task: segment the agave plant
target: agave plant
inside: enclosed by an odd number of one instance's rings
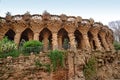
[[[4,39],[0,41],[0,52],[2,53],[9,52],[13,50],[17,49],[17,45],[12,41],[8,40],[8,38],[6,37],[4,38],[2,38]]]

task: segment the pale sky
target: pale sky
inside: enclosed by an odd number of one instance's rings
[[[59,14],[64,14],[74,16],[81,16],[83,18],[88,18],[86,19],[92,18],[97,22],[101,22],[106,25],[109,23],[107,22],[113,21],[120,20],[120,0],[0,0],[0,16],[3,16],[4,17],[6,12],[10,11],[12,15],[20,14],[24,14],[27,10],[28,11],[32,14],[42,14],[44,10],[47,10],[49,13],[54,14],[61,15]]]

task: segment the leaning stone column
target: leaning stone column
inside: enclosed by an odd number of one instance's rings
[[[59,45],[58,47],[61,51],[62,47],[62,36],[59,36],[58,39],[58,45]]]
[[[108,32],[108,34],[106,40],[107,40],[110,50],[113,51],[115,50],[113,44],[114,40],[113,33],[110,29]]]
[[[39,34],[40,33],[36,32],[34,34],[34,40],[38,40],[39,42]]]
[[[68,34],[70,41],[70,48],[71,50],[76,52],[76,46],[74,33],[68,33]]]
[[[105,39],[106,34],[106,30],[104,31],[101,30],[99,34],[101,38],[102,43],[106,51],[109,51],[109,47],[106,41],[106,37]]]
[[[97,23],[93,25],[90,29],[90,31],[93,37],[93,39],[95,42],[96,50],[102,50],[102,47],[98,37],[98,34],[101,28],[101,25]]]
[[[57,32],[53,32],[52,35],[52,40],[53,50],[58,49],[58,41],[57,36]]]
[[[92,49],[91,48],[88,37],[87,33],[85,33],[83,34],[82,32],[83,40],[85,42],[83,42],[85,45],[85,49],[90,50],[88,49]]]
[[[46,35],[43,35],[43,51],[46,51],[44,52],[48,51],[48,42],[49,44],[48,36],[49,38],[48,34],[44,34]]]
[[[21,36],[21,33],[19,32],[17,32],[14,38],[14,42],[18,45],[19,45]]]
[[[82,49],[91,50],[91,47],[89,41],[88,34],[87,34],[91,26],[88,20],[84,20],[86,21],[82,21],[82,23],[78,24],[78,30],[81,32],[82,36],[81,45],[82,43]]]
[[[93,34],[93,39],[95,42],[96,50],[102,50],[102,47],[98,38],[98,34]]]

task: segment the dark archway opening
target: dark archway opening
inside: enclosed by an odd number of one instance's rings
[[[69,45],[70,40],[69,42],[68,32],[63,28],[59,30],[58,33],[58,45],[60,49],[61,49],[61,48],[66,50],[70,48],[70,43]]]
[[[98,33],[98,38],[101,43],[102,48],[106,49],[105,48],[103,45],[102,39],[101,38],[99,34]]]
[[[76,30],[74,33],[75,37],[76,47],[79,49],[81,49],[81,44],[82,34],[78,31],[80,30]]]
[[[27,41],[32,40],[33,40],[33,35],[34,37],[33,31],[30,29],[28,28],[26,29],[22,32],[20,41],[23,40]]]
[[[39,41],[43,42],[43,44],[47,43],[43,40],[46,38],[49,40],[46,42],[48,42],[47,45],[48,45],[47,48],[48,50],[52,49],[52,35],[51,31],[47,28],[45,28],[40,32]]]
[[[9,29],[6,33],[4,37],[6,37],[10,40],[14,40],[15,32],[11,29]]]

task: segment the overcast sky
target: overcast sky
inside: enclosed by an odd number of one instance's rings
[[[0,16],[5,16],[5,14],[7,11],[11,12],[12,15],[19,14],[23,14],[27,11],[28,11],[32,14],[42,14],[44,10],[47,10],[49,13],[54,14],[63,14],[75,16],[81,16],[83,18],[92,18],[96,21],[101,22],[107,25],[110,21],[120,20],[120,0],[0,0]]]

